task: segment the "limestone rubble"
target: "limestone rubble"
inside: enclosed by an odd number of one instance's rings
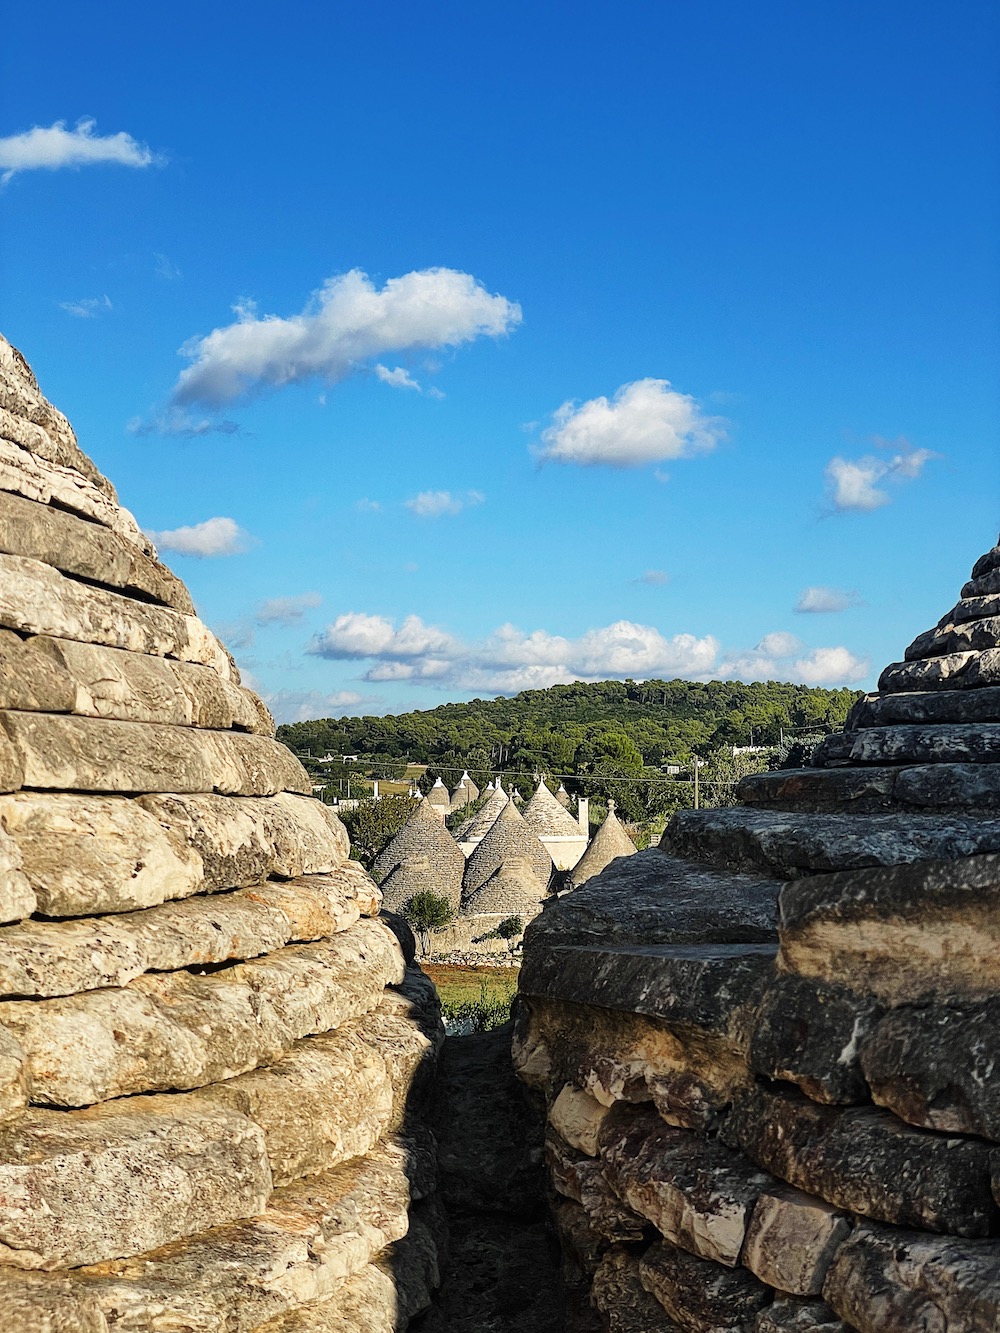
[[[611,1333],[754,1331],[758,1333],[987,1333],[1000,1327],[1000,845],[1000,546],[978,561],[956,607],[881,674],[879,691],[855,705],[843,734],[827,737],[806,769],[773,771],[743,780],[737,809],[680,812],[657,848],[620,860],[544,909],[526,932],[515,1060],[523,1081],[543,1095],[548,1109],[547,1167],[566,1269]]]
[[[196,616],[189,595],[79,446],[66,419],[47,403],[20,353],[0,338],[0,1321],[4,1333],[303,1332],[395,1333],[430,1303],[444,1234],[435,1198],[436,1150],[426,1113],[442,1030],[436,993],[381,910],[381,891],[350,855],[346,832],[334,814],[313,799],[308,775],[274,736],[274,722],[223,646]]]

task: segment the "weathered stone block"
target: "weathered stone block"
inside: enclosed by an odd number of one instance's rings
[[[665,1241],[649,1248],[640,1260],[640,1275],[643,1286],[655,1297],[674,1321],[683,1329],[698,1333],[737,1333],[749,1326],[757,1312],[770,1303],[773,1293],[745,1269],[725,1267],[681,1250]]]
[[[773,880],[725,871],[673,857],[656,847],[630,857],[617,859],[608,868],[568,896],[546,903],[542,914],[533,921],[525,934],[534,954],[549,944],[616,947],[634,942],[647,947],[655,944],[766,943],[774,939],[775,901],[779,884]]]
[[[1000,857],[989,855],[952,862],[936,862],[814,877],[788,884],[780,894],[781,940],[779,968],[874,995],[889,1006],[942,994],[975,999],[993,996],[1000,985]],[[947,957],[947,977],[942,975],[942,959]]]
[[[591,1289],[591,1303],[605,1316],[609,1333],[674,1333],[680,1327],[667,1319],[663,1307],[642,1285],[638,1258],[626,1249],[617,1246],[608,1250],[601,1260],[595,1273]]]
[[[747,1232],[740,1261],[767,1285],[798,1296],[815,1296],[821,1293],[826,1272],[839,1246],[850,1233],[851,1222],[845,1213],[814,1197],[793,1189],[775,1187],[763,1191],[758,1198]]]
[[[10,1032],[0,1026],[0,1126],[19,1117],[28,1106],[29,1082],[27,1071],[27,1062],[23,1049]]]
[[[80,1106],[142,1092],[197,1088],[278,1060],[300,1037],[333,1029],[377,1007],[385,985],[403,980],[403,961],[394,935],[378,921],[363,921],[325,942],[287,946],[265,957],[199,976],[187,972],[144,974],[122,988],[108,988],[56,999],[0,1002],[0,1020],[21,1044],[28,1059],[35,1102],[55,1106]]]
[[[91,479],[107,494],[114,497],[114,489],[79,448],[75,434],[66,417],[49,403],[39,389],[36,379],[23,355],[3,338],[0,342],[0,404],[4,411],[1,434],[48,461],[72,467]]]
[[[739,1146],[751,1159],[781,1179],[836,1206],[880,1221],[973,1237],[989,1235],[997,1213],[989,1188],[989,1146],[983,1142],[934,1134],[907,1126],[885,1111],[862,1108],[842,1110],[814,1103],[797,1093],[758,1088],[736,1105],[722,1131],[727,1140]]]
[[[648,1221],[623,1203],[610,1186],[602,1164],[577,1152],[550,1128],[545,1139],[545,1157],[550,1183],[558,1193],[582,1205],[594,1230],[609,1242],[635,1242],[641,1240],[649,1229]]]
[[[568,1083],[563,1086],[549,1110],[548,1117],[550,1124],[564,1140],[579,1151],[594,1158],[598,1152],[598,1139],[601,1126],[608,1112],[608,1107],[585,1091]]]
[[[0,922],[16,921],[31,914],[38,905],[36,896],[24,867],[24,860],[19,846],[3,829],[0,823]],[[1,806],[4,798],[0,798]]]
[[[882,671],[878,681],[879,690],[886,693],[946,689],[982,688],[1000,684],[1000,650],[989,647],[982,651],[963,648],[937,656],[891,664]]]
[[[195,1330],[199,1333],[250,1333],[283,1314],[336,1298],[349,1278],[364,1270],[374,1257],[406,1233],[411,1192],[407,1146],[384,1143],[365,1158],[276,1191],[258,1216],[214,1229],[141,1256],[85,1267],[74,1272],[70,1290],[112,1319],[116,1333],[149,1333],[153,1330]],[[44,1307],[48,1290],[66,1291],[66,1278],[17,1271],[0,1265],[0,1308],[26,1298]]]
[[[775,807],[800,813],[807,811],[865,813],[887,811],[893,809],[893,792],[900,771],[890,768],[871,768],[863,770],[843,769],[825,770],[809,768],[766,772],[745,777],[737,785],[736,796],[747,805]]]
[[[311,782],[297,759],[283,746],[267,737],[231,732],[202,731],[191,728],[36,713],[8,711],[0,714],[0,721],[24,767],[23,786],[35,788],[95,792],[179,792],[266,796],[283,791],[311,793]]]
[[[79,582],[38,561],[0,553],[0,625],[23,634],[45,635],[199,663],[214,668],[223,679],[238,680],[226,651],[205,626],[193,616],[150,603],[142,603],[121,594]],[[2,463],[0,459],[0,489],[3,489]]]
[[[918,636],[905,651],[904,660],[911,661],[943,655],[995,649],[1000,637],[1000,617],[987,617],[962,624],[947,623],[936,627]]]
[[[855,707],[848,719],[846,730],[855,730],[861,727],[892,725],[902,723],[916,724],[996,722],[1000,716],[1000,687],[986,687],[974,690],[948,690],[871,695]]]
[[[852,1333],[851,1329],[838,1318],[835,1313],[823,1300],[806,1300],[779,1296],[772,1304],[759,1313],[753,1326],[754,1333]]]
[[[818,746],[813,756],[813,762],[818,768],[830,764],[863,764],[996,763],[1000,757],[1000,725],[995,722],[965,723],[937,723],[933,725],[900,724],[886,727],[872,727],[854,732],[842,733],[829,737]]]
[[[0,996],[49,998],[104,987],[120,987],[147,971],[163,971],[257,957],[295,941],[320,939],[350,928],[363,914],[375,915],[377,894],[369,881],[367,894],[355,876],[336,872],[279,883],[271,881],[253,887],[115,916],[52,922],[30,921],[0,929]]]
[[[860,1060],[874,1100],[908,1123],[948,1133],[969,1133],[1000,1141],[1000,1082],[995,1075],[1000,1062],[1000,999],[995,998],[976,1006],[929,1005],[918,1008],[903,1007],[887,1014],[861,1044]]]
[[[1000,808],[1000,772],[992,765],[952,763],[940,763],[901,769],[894,789],[895,799],[900,803],[918,810],[968,809],[974,811],[994,811]]]
[[[5,1333],[108,1333],[108,1322],[93,1298],[80,1293],[72,1278],[58,1278],[53,1275],[26,1274],[18,1270],[8,1270],[8,1282],[0,1275],[0,1294],[5,1321]]]
[[[751,1211],[760,1192],[773,1181],[742,1156],[719,1143],[666,1125],[651,1108],[616,1108],[601,1130],[601,1156],[606,1177],[617,1194],[633,1211],[648,1219],[665,1238],[689,1252],[730,1267],[737,1265]]]
[[[38,640],[26,640],[9,630],[0,630],[0,708],[60,712],[73,712],[76,696],[76,686],[68,671],[59,663],[38,648]]]
[[[25,1268],[73,1267],[146,1251],[197,1232],[260,1213],[272,1191],[262,1132],[245,1118],[206,1103],[175,1110],[172,1099],[143,1098],[69,1114],[34,1110],[0,1133],[0,1261]]]
[[[798,975],[778,973],[766,992],[757,1014],[757,1022],[751,1039],[749,1062],[754,1071],[764,1076],[793,1082],[817,1102],[851,1104],[870,1100],[860,1061],[860,1046],[885,1011],[874,998]]]
[[[29,500],[8,491],[0,491],[0,551],[51,565],[64,573],[167,605],[185,614],[195,614],[191,598],[183,584],[165,565],[145,554],[136,544],[105,527],[81,519],[63,510]],[[0,435],[4,415],[0,408]]]
[[[912,1333],[916,1330],[941,1330],[947,1333],[984,1333],[1000,1326],[1000,1248],[995,1241],[972,1241],[920,1234],[887,1227],[865,1226],[857,1228],[836,1254],[824,1287],[824,1297],[845,1322],[859,1333]]]

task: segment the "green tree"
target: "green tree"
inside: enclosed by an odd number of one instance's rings
[[[403,906],[402,914],[420,938],[422,955],[429,952],[430,932],[448,926],[454,918],[454,912],[448,897],[426,890],[413,895]]]
[[[407,821],[418,803],[414,798],[398,795],[387,795],[377,801],[371,797],[361,798],[355,808],[338,812],[351,840],[351,858],[360,861],[369,871],[380,853]]]
[[[497,937],[505,940],[509,950],[512,954],[517,946],[517,942],[524,932],[524,922],[520,916],[514,915],[503,920],[497,925],[496,930]]]

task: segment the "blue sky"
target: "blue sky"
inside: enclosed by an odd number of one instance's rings
[[[845,3],[451,4],[196,5],[19,8],[7,18],[0,98],[0,327],[23,351],[92,454],[281,718],[395,710],[577,678],[734,675],[865,686],[952,602],[975,557],[996,540],[998,517],[998,11],[984,0]]]

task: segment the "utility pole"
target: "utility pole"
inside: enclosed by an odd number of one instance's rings
[[[693,756],[694,788],[694,792],[693,796],[694,802],[694,809],[699,809],[699,769],[700,761],[697,755]]]

